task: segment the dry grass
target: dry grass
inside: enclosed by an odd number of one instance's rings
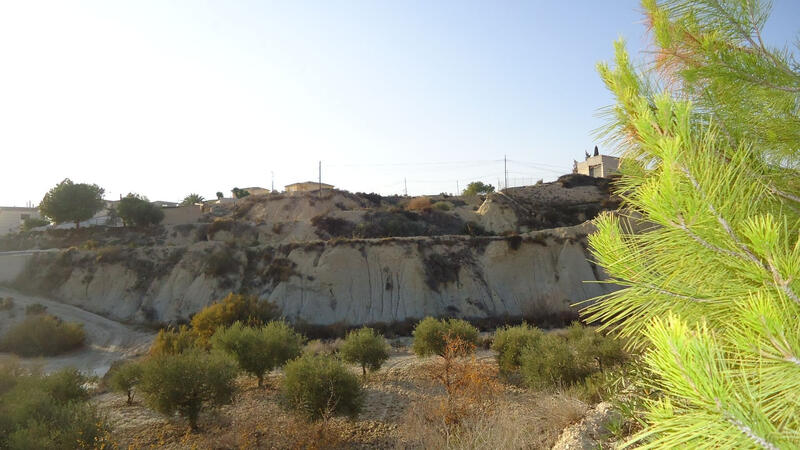
[[[410,200],[406,206],[406,209],[410,211],[421,211],[432,208],[432,203],[429,197],[415,197]]]

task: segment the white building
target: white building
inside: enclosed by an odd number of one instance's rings
[[[2,235],[19,231],[25,219],[30,218],[40,218],[40,214],[38,208],[26,207],[0,207],[0,235]]]

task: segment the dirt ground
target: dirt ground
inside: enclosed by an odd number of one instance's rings
[[[433,399],[442,398],[442,388],[430,380],[427,369],[433,362],[431,358],[418,358],[406,347],[394,348],[390,359],[382,369],[371,374],[365,385],[365,406],[357,419],[335,418],[325,423],[308,424],[289,412],[282,404],[278,387],[282,376],[278,371],[271,374],[265,388],[258,388],[254,379],[243,376],[238,379],[239,393],[232,404],[204,414],[200,421],[201,433],[190,433],[186,422],[179,418],[167,418],[150,410],[137,401],[131,406],[126,405],[124,396],[114,393],[104,393],[94,396],[93,401],[112,427],[111,435],[121,448],[221,449],[248,448],[282,449],[291,448],[353,448],[364,449],[425,448],[416,435],[431,432],[417,427],[418,409]],[[555,394],[536,393],[504,382],[494,401],[497,406],[485,426],[513,436],[504,436],[505,442],[514,442],[501,448],[550,448],[565,427],[580,420],[588,407],[581,402]],[[493,352],[480,349],[476,359],[483,364],[494,364]],[[468,448],[500,448],[487,443]],[[553,409],[559,410],[554,418]]]
[[[80,350],[55,357],[41,358],[19,358],[23,364],[40,366],[47,372],[53,371],[66,367],[74,367],[85,373],[102,376],[114,361],[145,353],[155,337],[155,332],[135,327],[111,320],[73,306],[43,298],[24,295],[10,289],[0,288],[0,297],[13,297],[15,306],[12,311],[0,311],[0,336],[11,326],[25,317],[25,307],[30,304],[39,303],[47,307],[47,313],[54,315],[67,322],[76,322],[82,324],[86,333],[87,345]],[[11,356],[8,354],[0,353],[0,361]]]

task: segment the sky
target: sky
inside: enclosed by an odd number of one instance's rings
[[[637,0],[552,1],[382,0],[203,1],[197,0],[77,1],[0,0],[0,206],[37,205],[47,190],[65,178],[101,185],[110,200],[133,191],[154,200],[178,201],[191,192],[210,198],[236,187],[257,186],[280,189],[292,182],[316,180],[321,160],[322,181],[350,191],[416,195],[455,192],[476,179],[496,185],[503,176],[505,157],[511,185],[558,178],[597,143],[593,133],[604,121],[596,113],[613,102],[596,73],[595,63],[612,59],[612,41],[624,37],[634,58],[643,59],[649,43]],[[764,35],[769,43],[783,46],[797,38],[800,1],[776,0]]]

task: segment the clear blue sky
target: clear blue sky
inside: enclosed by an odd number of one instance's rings
[[[349,190],[400,194],[406,177],[409,194],[452,192],[477,178],[495,184],[503,173],[502,157],[508,155],[511,178],[554,179],[594,145],[593,132],[601,123],[595,112],[612,101],[595,72],[595,62],[611,59],[613,40],[625,36],[634,55],[648,46],[637,1],[247,1],[102,1],[7,1],[0,3],[0,148],[3,168],[0,180],[0,205],[22,205],[29,200],[37,203],[48,189],[64,178],[103,185],[109,199],[133,191],[155,200],[178,200],[191,191],[209,197],[233,187],[270,186],[270,173],[275,172],[275,186],[317,178],[317,160],[323,160],[323,180]],[[795,40],[800,8],[795,0],[776,1],[766,36],[771,43],[782,44]]]

